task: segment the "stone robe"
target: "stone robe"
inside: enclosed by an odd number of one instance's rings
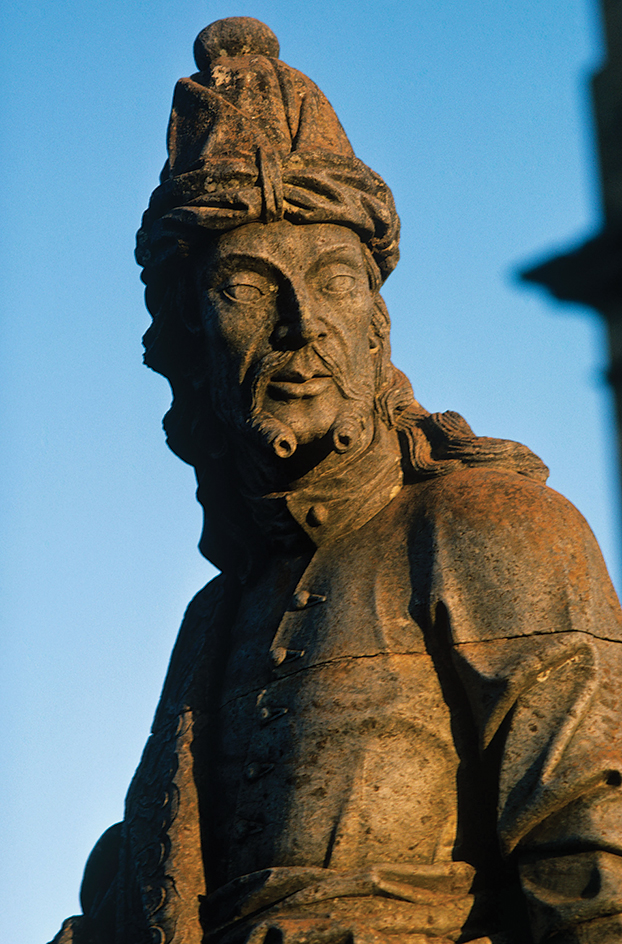
[[[448,944],[454,942],[589,944],[622,940],[622,752],[620,700],[622,634],[620,609],[594,538],[578,511],[554,491],[513,472],[471,468],[403,487],[361,525],[336,533],[330,518],[316,526],[316,551],[296,556],[269,555],[259,573],[244,585],[232,576],[219,576],[192,600],[180,631],[151,735],[128,795],[125,821],[104,835],[87,866],[82,894],[85,919],[70,919],[58,940],[137,944],[243,944],[334,944]]]

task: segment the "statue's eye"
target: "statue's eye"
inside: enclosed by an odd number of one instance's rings
[[[324,290],[330,294],[339,295],[343,295],[352,292],[356,284],[356,280],[354,276],[343,274],[337,274],[328,279],[324,286]]]
[[[258,301],[265,293],[256,285],[245,282],[229,282],[222,289],[223,294],[229,299],[236,302],[247,303],[253,303]]]

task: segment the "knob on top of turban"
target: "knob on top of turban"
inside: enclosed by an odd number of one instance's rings
[[[272,58],[278,58],[280,50],[278,39],[268,26],[255,18],[247,17],[231,17],[216,21],[204,29],[197,37],[194,44],[194,57],[199,71],[209,70],[210,63],[222,56],[234,57],[248,55],[260,55]]]

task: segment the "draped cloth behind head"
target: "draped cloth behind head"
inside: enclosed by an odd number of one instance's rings
[[[195,44],[195,57],[199,72],[176,83],[168,134],[168,159],[139,229],[136,254],[147,285],[159,282],[158,275],[189,254],[197,240],[252,222],[333,223],[350,227],[368,248],[384,280],[396,265],[399,255],[399,222],[391,192],[382,179],[355,156],[341,124],[326,97],[309,78],[279,60],[279,42],[267,26],[252,18],[238,17],[215,22],[200,34]],[[156,299],[147,297],[152,312]]]

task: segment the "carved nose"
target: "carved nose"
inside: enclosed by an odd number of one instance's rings
[[[281,345],[293,349],[302,347],[326,336],[326,327],[318,315],[309,299],[293,292],[284,302],[274,334],[275,340]]]

